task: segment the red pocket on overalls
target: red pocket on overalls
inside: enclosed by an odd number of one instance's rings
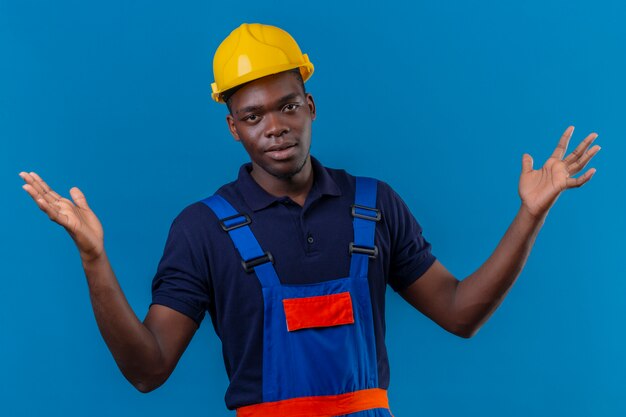
[[[354,323],[354,317],[351,297],[349,291],[340,293],[318,296],[284,299],[283,302],[288,331],[293,331],[306,328],[335,326],[340,325]]]

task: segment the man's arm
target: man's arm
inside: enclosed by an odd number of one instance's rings
[[[143,323],[137,317],[126,300],[112,269],[104,248],[104,233],[101,223],[88,205],[84,195],[77,187],[71,188],[70,193],[74,201],[62,197],[54,191],[34,172],[21,172],[20,177],[26,182],[23,186],[39,207],[53,221],[64,227],[76,244],[80,255],[87,279],[93,309],[98,326],[105,341],[124,376],[141,392],[147,392],[159,386],[168,378],[195,332],[197,328],[196,322],[190,318],[165,306],[152,305]]]
[[[580,187],[590,179],[595,172],[594,168],[577,178],[569,177],[582,170],[589,161],[601,148],[597,145],[587,150],[592,141],[598,136],[594,133],[588,136],[567,158],[563,158],[574,128],[570,126],[564,133],[557,147],[552,155],[540,170],[532,170],[532,158],[526,153],[523,158],[519,189],[522,204],[515,218],[493,253],[476,271],[461,281],[455,278],[438,260],[418,279],[400,293],[405,300],[445,329],[462,337],[470,337],[474,335],[501,303],[521,272],[549,210],[563,190],[570,188]]]
[[[416,281],[400,293],[402,297],[417,309],[447,330],[456,335],[467,338],[473,336],[498,307],[519,275],[524,265],[545,218],[534,218],[525,208],[521,207],[511,225],[493,253],[476,271],[461,281],[457,280],[438,260]]]
[[[88,261],[83,260],[83,265],[87,279],[94,314],[101,333],[119,368],[128,381],[141,392],[150,392],[164,383],[172,372],[198,327],[195,321],[187,316],[168,307],[154,304],[149,310],[143,323],[139,320],[128,303],[119,285],[105,252],[101,256]]]

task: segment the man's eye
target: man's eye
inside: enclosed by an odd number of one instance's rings
[[[284,108],[284,110],[288,111],[292,111],[296,109],[298,106],[298,105],[294,103],[289,103],[291,104],[287,104]]]
[[[257,120],[259,116],[254,114],[252,114],[245,117],[244,120],[249,121],[255,121]]]

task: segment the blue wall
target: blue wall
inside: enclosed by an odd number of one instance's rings
[[[624,196],[626,33],[626,3],[615,1],[536,0],[523,2],[282,2],[120,1],[0,1],[0,213],[2,266],[0,316],[0,416],[155,416],[190,415],[235,416],[224,408],[223,397],[227,382],[217,337],[206,320],[167,383],[147,396],[136,391],[120,374],[95,325],[83,272],[74,244],[62,228],[51,222],[22,189],[18,171],[36,171],[65,197],[72,186],[80,187],[105,227],[105,244],[118,279],[137,314],[143,319],[150,302],[150,283],[161,254],[170,223],[183,207],[208,195],[234,177],[248,156],[226,131],[225,108],[209,100],[213,52],[223,38],[243,21],[275,24],[291,32],[316,66],[308,86],[317,103],[312,152],[326,165],[380,178],[391,184],[408,203],[441,262],[460,279],[471,273],[491,254],[520,205],[517,189],[522,154],[529,151],[538,167],[550,155],[565,127],[576,125],[572,146],[594,130],[603,149],[591,164],[598,172],[586,186],[565,192],[552,209],[521,276],[502,306],[474,338],[467,340],[450,335],[409,306],[393,290],[388,293],[388,342],[392,370],[391,403],[395,416],[623,416],[626,367],[624,354],[626,301]]]

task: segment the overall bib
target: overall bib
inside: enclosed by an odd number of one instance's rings
[[[202,201],[219,217],[221,226],[230,236],[242,259],[242,265],[247,272],[256,274],[262,288],[264,308],[263,349],[263,402],[238,408],[236,417],[330,417],[348,415],[356,417],[391,417],[388,404],[387,391],[378,387],[378,370],[371,301],[368,280],[368,259],[378,256],[378,248],[374,245],[375,225],[380,219],[380,211],[375,208],[377,183],[374,178],[356,177],[355,204],[350,207],[353,218],[354,240],[349,246],[351,260],[349,276],[314,284],[287,285],[281,283],[273,266],[273,255],[263,250],[250,229],[251,218],[246,214],[237,212],[228,201],[216,194]]]

